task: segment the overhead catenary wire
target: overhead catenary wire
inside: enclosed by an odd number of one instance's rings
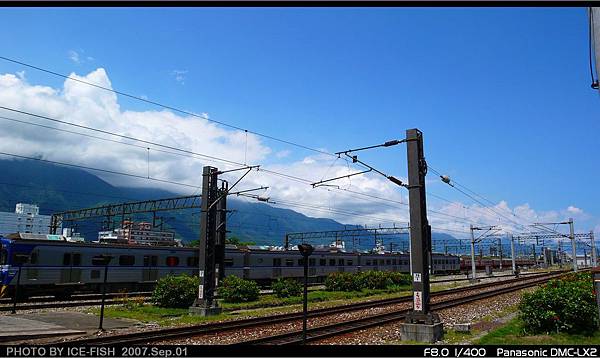
[[[145,143],[191,154],[231,164],[240,165],[244,164],[225,159],[194,152],[183,149],[165,145],[137,138],[129,136],[126,136],[90,127],[51,118],[7,107],[0,106],[2,109],[49,120],[64,124],[71,125],[89,130],[97,131],[102,133],[117,136],[126,139],[138,141]],[[264,168],[263,171],[289,178],[297,179],[300,182],[310,183],[310,181],[305,179],[300,179],[286,174],[274,172]],[[93,136],[83,133],[75,132],[57,128],[51,127],[52,129],[61,130],[68,132],[87,136],[103,140],[110,140],[110,139]],[[148,174],[146,179],[148,179],[165,182],[169,183],[170,181],[154,178],[150,178],[149,173],[149,157],[148,160]],[[3,117],[5,119],[27,123],[44,127],[50,127],[41,125]],[[438,212],[439,214],[460,219],[459,217],[444,213]],[[96,168],[87,168],[87,169],[108,172],[112,172],[110,171]],[[129,145],[134,145],[132,144],[111,140],[111,141]],[[349,190],[341,188],[336,188],[340,190],[350,192]],[[162,151],[171,154],[179,154],[167,151]],[[364,195],[364,193],[358,193],[355,194]],[[406,205],[404,202],[400,204]],[[145,148],[149,151],[148,147]],[[143,148],[143,146],[137,146]],[[179,186],[181,183],[177,183]],[[378,198],[384,200],[386,199]]]
[[[507,217],[485,204],[473,196],[458,188],[454,185],[449,185],[453,188],[469,198],[474,201],[481,205],[485,209],[486,209],[514,224],[518,226],[527,230],[526,226]],[[452,182],[457,184],[464,188],[472,192],[476,195],[482,198],[490,203],[495,206],[496,204],[476,193],[467,188],[463,185],[459,184],[452,178]],[[428,168],[441,177],[443,176],[440,172],[433,168],[428,164]],[[515,216],[517,215],[512,214]]]
[[[97,171],[105,173],[119,175],[141,179],[154,181],[166,183],[176,185],[194,188],[198,188],[200,186],[163,179],[146,177],[146,176],[112,170],[97,168],[70,163],[67,163],[56,161],[33,157],[21,155],[5,152],[0,152],[0,155],[9,156],[24,159],[37,161],[60,165],[64,166],[75,167],[83,169]]]
[[[226,159],[208,155],[189,150],[176,147],[138,138],[132,136],[124,135],[101,129],[61,120],[54,118],[8,107],[4,106],[0,106],[1,109],[34,117],[50,121],[68,125],[113,136],[119,137],[124,139],[136,141],[147,144],[177,151],[204,157],[244,167],[244,164]],[[70,132],[74,134],[79,132]],[[100,139],[97,136],[93,138]]]
[[[166,148],[184,153],[188,156],[195,155],[216,160],[221,162],[239,165],[243,165],[243,163],[233,161],[188,150],[130,136],[123,135],[109,131],[82,125],[45,116],[4,106],[0,106],[0,108],[10,111],[67,125],[75,126],[80,128],[118,137],[129,140],[136,141],[146,144]],[[70,131],[60,128],[45,126],[40,124],[23,121],[13,118],[1,117],[0,118],[31,125],[43,127],[49,127],[56,130],[65,131],[69,133],[81,135],[100,140],[106,140],[149,150],[148,147],[140,145],[112,140],[80,132]],[[261,171],[272,174],[306,184],[311,184],[312,180],[302,178],[288,174],[280,173],[269,169],[261,168]],[[367,194],[358,192],[343,188],[336,188],[339,190],[371,198],[398,203],[402,205],[408,205],[408,204]],[[438,214],[459,219],[463,219],[449,214],[438,212]],[[111,171],[95,168],[93,170],[109,172]],[[181,154],[173,152],[167,151],[165,153],[176,154]],[[153,148],[153,150],[163,151],[159,149]],[[198,188],[196,185],[192,187]]]
[[[76,78],[47,69],[27,63],[3,56],[0,56],[0,59],[17,64],[69,80],[77,82],[117,94],[126,97],[150,104],[179,113],[209,121],[223,126],[253,134],[258,136],[301,148],[318,153],[331,156],[335,156],[335,154],[293,142],[255,131],[250,130],[234,125],[212,119],[192,112],[154,101],[137,96],[121,91],[110,88]]]

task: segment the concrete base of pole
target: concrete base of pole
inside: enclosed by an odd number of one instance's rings
[[[401,339],[407,341],[414,341],[421,342],[434,343],[443,339],[443,322],[432,324],[424,324],[402,323],[400,327],[401,335]]]
[[[220,307],[210,307],[194,306],[190,306],[188,311],[190,315],[197,315],[205,317],[206,316],[213,316],[222,313],[222,308]]]

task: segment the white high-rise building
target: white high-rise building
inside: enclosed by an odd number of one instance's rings
[[[15,212],[0,212],[0,235],[6,235],[14,233],[48,234],[51,220],[51,216],[45,215],[39,215],[39,207],[36,205],[21,203],[16,204]]]

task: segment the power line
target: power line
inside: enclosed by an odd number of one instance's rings
[[[120,91],[116,90],[69,76],[53,71],[36,66],[20,61],[2,56],[0,56],[0,59],[34,69],[73,81],[74,81],[117,94],[126,97],[164,108],[190,116],[199,118],[231,128],[249,133],[283,143],[326,155],[335,156],[335,154],[324,151],[286,140],[278,138],[258,132],[246,129],[223,122],[212,119],[184,110],[157,102],[146,99]]]
[[[133,200],[138,200],[138,199],[123,197],[115,196],[104,194],[85,192],[74,191],[61,189],[53,189],[42,187],[30,185],[11,183],[4,182],[0,182],[0,185],[5,185],[9,186],[22,187],[43,190],[43,191],[60,192],[82,195],[96,196],[101,197],[118,199]]]
[[[244,164],[224,159],[199,153],[188,150],[166,145],[130,136],[123,135],[112,132],[78,124],[28,112],[2,106],[0,108],[10,111],[43,119],[59,123],[77,127],[130,140],[137,141],[148,144],[182,152],[187,154],[191,154],[209,158],[228,163],[242,165]],[[6,117],[0,117],[4,119],[20,123],[43,127],[85,136],[101,140],[105,140],[146,149],[148,148],[133,144],[116,141],[83,133],[56,128],[28,122]],[[305,184],[312,184],[311,180],[287,174],[281,173],[267,169],[261,169],[262,171]],[[391,201],[388,199],[382,198],[341,188],[337,188],[340,190],[353,193],[359,195],[375,198],[379,200],[384,200]],[[114,172],[101,169],[85,167],[86,169],[97,170],[105,172]],[[126,175],[141,178],[145,177],[130,174],[120,173]],[[408,205],[405,203],[394,201],[403,205]],[[452,216],[442,212],[441,215]],[[171,151],[166,153],[177,154]],[[198,188],[196,185],[191,187]],[[154,147],[153,150],[159,150]],[[31,157],[26,158],[33,159]]]
[[[227,163],[239,165],[244,164],[212,156],[158,143],[129,136],[122,135],[112,132],[91,127],[81,125],[44,116],[3,106],[0,106],[2,109],[59,123],[69,125],[118,137],[143,143],[166,148],[190,154],[208,158]],[[64,129],[23,121],[17,119],[5,117],[0,118],[20,123],[58,130],[89,137],[95,139],[104,140],[147,149],[148,148],[130,143],[126,143],[78,132],[70,131]],[[133,177],[141,178],[198,188],[198,186],[193,186],[161,179],[152,178],[126,173],[112,171],[103,169],[93,168],[57,162],[53,162],[57,164],[69,165],[91,170],[95,170],[109,173],[125,175]],[[307,179],[266,169],[262,169],[263,171],[305,184],[311,184],[312,180]],[[337,187],[335,189],[383,201],[394,202],[406,206],[409,204],[393,200]],[[465,221],[461,217],[429,209],[429,211],[435,213]],[[15,156],[28,159],[41,159],[28,157],[7,153],[0,153],[2,154]],[[179,155],[181,154],[166,151],[162,152]],[[160,149],[153,148],[153,150],[161,151]],[[42,160],[49,162],[54,161]]]
[[[43,161],[63,165],[73,166],[86,169],[99,171],[153,180],[179,185],[183,185],[199,189],[199,186],[193,186],[161,179],[145,177],[138,175],[96,168],[87,167],[73,164],[59,162],[23,156],[11,153],[0,153],[0,154],[9,155],[22,158]],[[101,132],[107,134],[125,137],[130,140],[139,141],[155,145],[162,146],[164,145],[128,136],[122,136],[112,132],[101,130],[87,126],[83,126],[60,120],[27,112],[15,110],[10,108],[0,106],[2,108],[37,117],[65,124],[72,125],[86,129]],[[146,147],[130,143],[122,142],[78,132],[63,129],[19,120],[14,118],[0,117],[0,118],[16,122],[70,133],[84,136],[100,140],[104,140],[145,149]],[[408,204],[398,201],[358,192],[342,188],[336,188],[339,190],[350,193],[377,200],[392,202],[407,206]],[[274,171],[267,169],[261,169],[265,172],[276,175],[305,184],[311,184],[311,180]],[[442,215],[465,221],[461,218],[453,215],[435,211],[430,209],[430,211]],[[205,156],[204,154],[196,153],[169,146],[169,148],[190,153],[197,155]],[[210,157],[225,162],[232,162],[222,158]],[[182,154],[165,151],[168,153],[187,156],[189,155]],[[153,148],[153,150],[160,150]],[[395,208],[394,206],[388,205]]]
[[[134,147],[146,150],[151,149],[145,146],[144,146],[101,137],[79,132],[78,132],[56,127],[48,126],[42,124],[24,121],[18,119],[1,116],[0,115],[0,119],[11,121],[24,124],[68,133],[73,134],[79,135],[95,139]],[[156,148],[151,148],[153,151],[197,159],[200,159],[211,162],[225,163],[226,164],[231,165],[229,161],[225,159],[219,158],[197,153],[191,154],[187,154],[164,150]],[[195,155],[202,156],[202,158],[193,157]]]
[[[499,213],[487,205],[482,202],[471,195],[453,185],[450,186],[464,195],[470,198],[474,201],[480,204],[484,208],[509,221],[523,228],[526,228],[526,226],[511,219]],[[478,194],[452,179],[452,182],[468,190],[474,194],[490,203],[495,206],[496,204],[492,202],[488,199]],[[442,177],[442,174],[433,168],[429,164],[427,169],[431,169],[435,173],[441,177]],[[514,213],[513,216],[517,217]]]
[[[74,164],[61,162],[38,158],[26,156],[10,153],[4,152],[0,152],[0,155],[10,156],[23,159],[33,160],[65,166],[81,168],[81,169],[92,170],[106,173],[119,175],[160,182],[183,186],[194,188],[199,188],[199,186],[162,179],[148,177],[134,174],[104,169],[97,168]]]
[[[91,127],[78,124],[57,119],[41,115],[4,106],[0,106],[1,109],[43,119],[84,129],[93,131],[118,137],[125,139],[136,141],[151,145],[165,148],[212,159],[245,167],[245,165],[237,162],[200,153],[171,146],[150,141],[131,136],[123,135],[108,131]],[[75,134],[79,132],[71,132]]]

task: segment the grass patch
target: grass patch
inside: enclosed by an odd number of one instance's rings
[[[188,308],[162,308],[149,304],[129,306],[114,305],[105,307],[105,317],[132,319],[147,323],[153,323],[163,326],[194,324],[210,321],[278,314],[296,311],[301,308],[302,296],[297,297],[279,298],[272,294],[261,296],[258,301],[241,303],[219,303],[225,312],[219,315],[206,317],[188,315]],[[329,307],[361,301],[405,296],[410,294],[411,286],[397,286],[387,290],[365,290],[358,292],[318,291],[309,292],[308,296],[310,304],[309,309],[313,309]],[[87,312],[99,315],[101,309],[93,308]],[[231,311],[244,310],[243,314]]]
[[[490,332],[475,342],[475,344],[494,345],[521,345],[525,344],[540,345],[585,345],[600,344],[600,331],[595,332],[593,335],[589,336],[577,334],[557,333],[534,335],[525,335],[523,332],[523,323],[520,319],[515,318],[506,325]]]
[[[313,303],[335,301],[340,300],[351,301],[362,298],[374,298],[378,299],[392,297],[397,297],[405,295],[411,290],[411,286],[397,286],[384,290],[372,290],[364,289],[360,291],[347,292],[343,291],[318,291],[308,292],[308,302]],[[302,304],[302,296],[279,298],[272,294],[260,296],[259,301],[239,303],[221,303],[222,308],[227,311],[242,310],[261,308],[285,306]]]
[[[475,332],[458,332],[452,329],[448,329],[450,330],[444,330],[444,343],[447,344],[458,344],[471,339],[473,338]]]
[[[168,326],[186,324],[191,324],[224,319],[228,317],[227,313],[214,316],[204,317],[192,315],[188,315],[188,308],[162,308],[150,305],[145,305],[137,307],[111,306],[105,307],[105,317],[114,318],[121,318],[132,319],[147,323],[155,323],[161,326]],[[88,312],[98,315],[100,314],[100,309],[94,308]]]

